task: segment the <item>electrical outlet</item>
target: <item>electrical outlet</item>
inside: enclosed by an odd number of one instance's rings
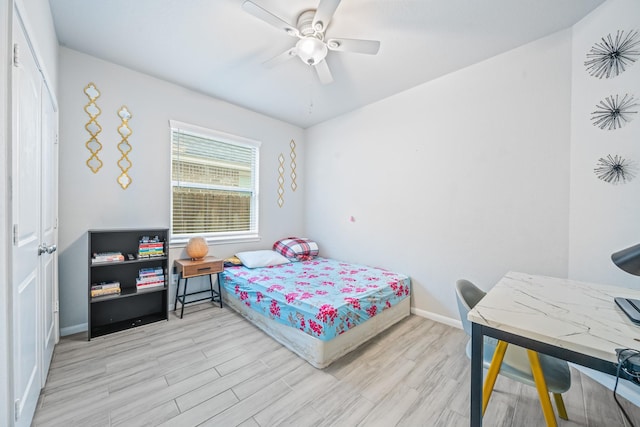
[[[172,274],[171,277],[171,284],[173,285],[177,284],[178,280],[178,274]]]

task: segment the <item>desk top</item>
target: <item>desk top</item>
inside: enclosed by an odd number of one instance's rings
[[[629,348],[640,349],[640,325],[634,325],[614,302],[614,297],[622,297],[640,299],[640,291],[626,288],[513,272],[508,272],[467,315],[470,321],[493,328],[612,362],[617,362],[615,348]]]

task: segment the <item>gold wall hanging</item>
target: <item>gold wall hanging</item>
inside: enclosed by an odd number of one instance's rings
[[[86,165],[91,169],[95,175],[103,165],[103,163],[98,156],[99,151],[102,149],[102,145],[99,141],[97,136],[101,132],[102,128],[97,122],[97,118],[101,113],[101,109],[97,106],[96,101],[100,94],[97,88],[93,82],[91,82],[82,90],[89,99],[89,102],[85,105],[84,110],[89,116],[90,120],[86,123],[85,128],[90,135],[90,137],[85,144],[86,148],[90,151],[91,155],[86,161]]]
[[[290,162],[291,169],[291,173],[290,175],[292,180],[291,183],[291,189],[295,192],[297,188],[296,177],[297,179],[296,170],[296,166],[297,166],[295,161],[296,157],[295,148],[296,148],[296,144],[293,138],[290,142],[291,151],[290,152],[291,164]]]
[[[283,195],[284,193],[284,166],[285,158],[281,152],[278,158],[279,162],[278,173],[279,173],[278,178],[278,189],[277,191],[278,195],[277,202],[280,208],[284,203]]]
[[[128,172],[132,165],[128,157],[128,153],[133,149],[128,141],[128,137],[132,134],[132,130],[129,128],[128,123],[132,116],[130,112],[126,106],[122,106],[117,113],[121,120],[121,124],[117,130],[122,139],[117,146],[122,155],[117,163],[122,172],[117,180],[121,187],[125,189],[131,184],[132,180],[128,173]]]

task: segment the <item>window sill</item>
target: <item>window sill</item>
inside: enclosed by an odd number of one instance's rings
[[[241,243],[256,242],[261,241],[261,236],[257,235],[235,236],[205,237],[208,246],[216,245],[229,244]],[[189,238],[176,238],[170,240],[169,245],[169,249],[177,249],[186,247],[189,240]]]

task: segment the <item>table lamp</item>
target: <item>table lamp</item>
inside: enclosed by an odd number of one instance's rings
[[[626,272],[635,275],[640,276],[640,243],[635,245],[621,250],[612,254],[611,258],[614,264]]]

